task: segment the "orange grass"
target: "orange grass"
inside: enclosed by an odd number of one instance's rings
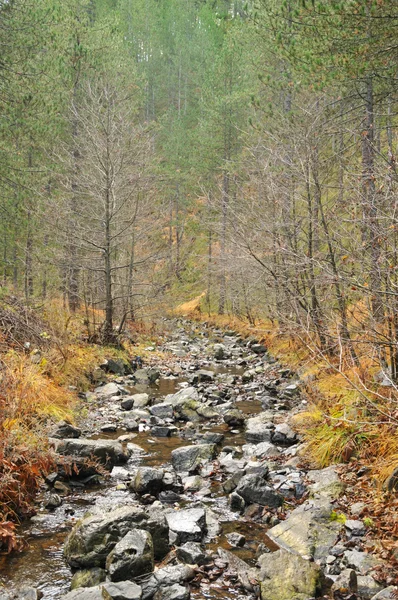
[[[360,358],[360,368],[344,362],[340,373],[338,365],[312,352],[309,344],[292,332],[282,330],[276,322],[261,320],[254,326],[236,317],[227,315],[205,315],[199,308],[203,294],[192,301],[179,306],[176,314],[208,323],[218,328],[231,329],[246,338],[252,336],[266,344],[269,352],[285,365],[299,373],[300,377],[305,384],[303,392],[309,404],[309,408],[295,416],[295,424],[306,442],[306,456],[315,467],[324,467],[332,463],[346,462],[356,458],[367,461],[376,479],[382,483],[398,466],[398,397],[394,389],[382,388],[375,383],[374,376],[378,368],[372,357],[368,355],[368,347],[357,344],[356,350]],[[364,318],[366,308],[362,302],[350,309],[355,318]]]

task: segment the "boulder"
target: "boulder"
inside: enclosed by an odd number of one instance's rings
[[[134,397],[131,395],[130,395],[122,398],[121,403],[120,405],[122,410],[129,411],[133,409],[134,405]]]
[[[149,403],[149,395],[145,393],[138,393],[140,394],[135,394],[130,397],[132,398],[134,405],[134,409],[146,407]]]
[[[178,472],[193,472],[202,464],[214,458],[216,451],[216,444],[199,444],[201,445],[187,446],[183,446],[172,451],[171,456],[171,461],[174,469]]]
[[[182,404],[188,400],[199,400],[199,394],[196,388],[192,387],[188,387],[182,389],[178,392],[174,394],[170,394],[165,397],[164,403],[169,404],[173,406],[180,404]]]
[[[184,563],[194,565],[202,565],[208,562],[208,557],[202,549],[199,543],[193,542],[187,542],[181,546],[176,548],[176,555],[179,560]]]
[[[245,420],[244,414],[240,411],[236,409],[230,409],[224,414],[223,418],[224,422],[233,427],[235,426],[239,427],[243,425]]]
[[[258,343],[255,343],[251,345],[251,349],[254,353],[259,355],[263,354],[267,352],[267,350],[266,346],[263,345]]]
[[[247,441],[253,443],[267,442],[271,442],[271,439],[273,431],[273,425],[271,421],[273,417],[272,412],[271,415],[267,412],[264,412],[259,415],[251,418],[247,420],[246,425],[246,429],[245,436]]]
[[[170,543],[173,544],[180,545],[190,541],[201,541],[206,528],[206,521],[205,512],[202,508],[192,509],[188,509],[176,511],[167,514],[166,517],[170,532]]]
[[[271,441],[275,444],[279,445],[288,446],[295,444],[297,442],[297,438],[296,434],[290,427],[287,423],[282,423],[276,425],[271,437]]]
[[[122,581],[136,577],[153,571],[154,565],[154,554],[152,538],[147,531],[139,529],[134,529],[126,534],[115,546],[106,559],[106,569],[110,577],[111,581]]]
[[[123,376],[131,373],[131,367],[128,362],[121,359],[109,359],[104,361],[100,366],[101,369],[108,373],[110,373]]]
[[[146,494],[157,495],[163,488],[163,479],[164,473],[163,469],[148,467],[139,467],[136,472],[134,479],[129,483],[129,488],[141,495]]]
[[[111,398],[113,396],[120,396],[121,394],[121,389],[116,383],[112,382],[96,388],[95,392],[100,398],[105,399]]]
[[[246,370],[242,375],[242,382],[244,383],[248,383],[252,381],[253,381],[254,377],[255,377],[256,373],[254,369],[248,369],[250,370]]]
[[[139,369],[134,372],[134,378],[137,382],[145,384],[146,383],[154,383],[160,378],[160,373],[157,369],[153,368],[146,368],[142,369]]]
[[[359,575],[361,576],[357,576],[357,590],[358,596],[365,600],[370,600],[374,596],[383,590],[383,586],[374,580],[372,576],[368,575],[363,576]]]
[[[149,578],[142,581],[142,600],[151,600],[161,589],[164,594],[164,590],[176,584],[181,584],[192,579],[196,576],[196,572],[191,566],[179,564],[174,566],[169,566],[162,568],[156,570]]]
[[[174,405],[174,409],[173,413],[177,419],[187,422],[190,421],[195,422],[200,421],[200,417],[197,410],[200,406],[199,401],[193,400],[188,399],[183,402]]]
[[[150,532],[152,536],[156,558],[162,558],[168,550],[168,528],[163,516],[149,515],[139,508],[132,506],[115,507],[108,512],[92,515],[88,514],[75,524],[65,543],[64,550],[65,559],[72,568],[104,567],[107,556],[119,541],[132,529],[139,528]]]
[[[347,567],[354,569],[358,574],[365,575],[371,570],[378,566],[382,565],[383,561],[373,555],[353,549],[354,550],[347,550],[344,552],[344,556],[343,560]]]
[[[324,499],[321,501],[310,500],[306,502],[294,509],[286,520],[273,527],[267,531],[267,536],[280,547],[304,557],[310,557],[316,560],[320,560],[328,555],[329,548],[335,545],[338,539],[341,526],[338,522],[332,520],[333,506],[328,500]]]
[[[332,500],[338,498],[344,490],[344,486],[339,477],[334,466],[333,465],[324,469],[316,470],[312,470],[307,473],[307,477],[312,483],[309,487],[312,496],[321,496]]]
[[[201,369],[194,374],[193,378],[193,382],[195,383],[200,382],[198,383],[207,382],[211,382],[214,380],[215,376],[214,372],[209,370]]]
[[[162,419],[173,418],[173,409],[171,404],[163,402],[163,403],[156,404],[150,407],[149,410],[151,414]]]
[[[49,437],[58,439],[71,438],[79,438],[81,435],[81,429],[80,429],[65,421],[60,421],[51,432]]]
[[[51,440],[55,447],[56,452],[61,455],[83,458],[96,458],[104,465],[111,468],[113,465],[125,463],[129,459],[129,454],[118,441],[103,439],[98,439],[94,440],[90,439],[80,438],[76,439]]]
[[[249,564],[242,560],[235,554],[220,547],[218,549],[218,553],[221,559],[229,565],[229,569],[237,574],[239,582],[249,592],[254,593],[258,597],[258,580],[259,574],[258,569],[250,568]]]
[[[321,584],[321,571],[319,566],[295,554],[292,554],[283,550],[280,550],[275,552],[264,554],[259,558],[260,570],[259,576],[261,595],[261,600],[305,600],[316,596]]]
[[[246,475],[241,478],[237,486],[235,491],[244,499],[246,504],[252,504],[254,503],[271,508],[276,508],[282,505],[284,500],[282,495],[275,491],[265,480],[261,475],[251,474],[253,475]]]

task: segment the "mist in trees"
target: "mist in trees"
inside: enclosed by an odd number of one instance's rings
[[[398,324],[396,121],[397,89],[395,40],[398,12],[392,0],[313,1],[285,0],[230,1],[158,0],[18,0],[0,3],[1,30],[0,95],[0,272],[2,284],[20,290],[31,304],[59,296],[71,311],[85,310],[89,337],[111,343],[130,319],[139,319],[154,309],[203,295],[202,311],[234,315],[253,324],[261,317],[298,336],[309,348],[335,364],[379,364],[392,379],[398,378],[397,328]]]

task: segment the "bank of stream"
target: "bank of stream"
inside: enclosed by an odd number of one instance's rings
[[[29,544],[25,552],[0,557],[0,599],[23,598],[94,600],[98,598],[175,600],[261,597],[267,599],[309,598],[317,594],[353,594],[370,599],[385,588],[370,575],[378,561],[361,550],[366,528],[357,516],[349,515],[344,525],[333,517],[335,499],[343,490],[335,470],[308,471],[299,455],[300,442],[289,421],[302,406],[300,382],[294,374],[276,363],[257,340],[243,340],[233,332],[216,331],[185,321],[171,321],[167,339],[158,349],[166,359],[154,355],[153,363],[126,375],[119,375],[85,396],[86,415],[77,429],[63,424],[53,433],[56,452],[80,459],[90,453],[105,461],[109,474],[52,474],[42,492],[36,516],[23,525],[21,532]],[[115,550],[136,526],[143,536],[152,537],[156,578],[143,580],[141,575],[152,571],[145,553],[140,556],[140,573],[134,561],[141,550],[135,541],[115,555]],[[79,579],[92,587],[75,587]],[[95,542],[89,537],[97,526]],[[90,524],[85,513],[94,515]],[[288,575],[281,579],[281,567]],[[183,516],[174,524],[175,514]]]

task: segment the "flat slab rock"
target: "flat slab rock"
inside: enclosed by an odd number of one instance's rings
[[[331,520],[331,515],[333,511],[333,506],[326,498],[316,500],[309,500],[304,503],[293,510],[286,520],[267,531],[267,536],[281,548],[307,558],[320,559],[327,556],[329,549],[337,543],[338,537],[342,525],[337,522]]]
[[[275,552],[262,555],[259,559],[260,569],[259,577],[261,594],[261,600],[303,600],[307,600],[308,598],[315,597],[320,586],[321,578],[321,571],[319,566],[314,563],[304,559],[302,557],[283,550],[280,550]]]

